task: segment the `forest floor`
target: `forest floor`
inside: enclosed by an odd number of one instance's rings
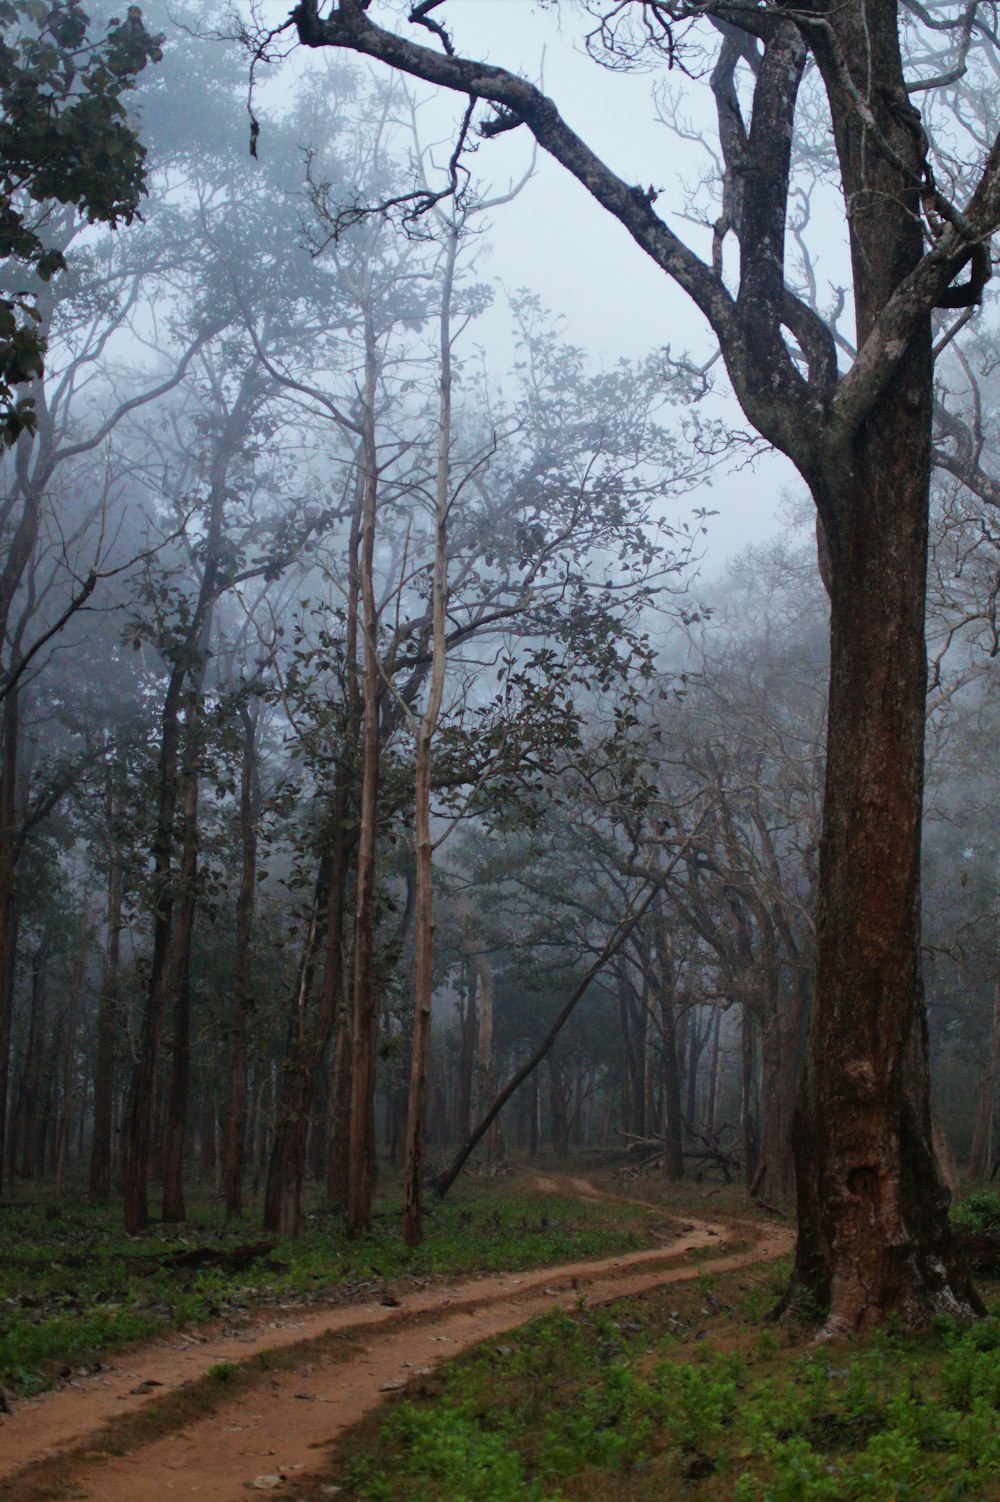
[[[1000,1488],[1000,1285],[982,1282],[991,1317],[968,1329],[943,1319],[918,1335],[893,1326],[866,1340],[815,1345],[813,1320],[767,1319],[788,1276],[789,1224],[756,1209],[738,1186],[667,1185],[655,1171],[630,1181],[599,1167],[523,1166],[500,1184],[467,1178],[432,1216],[425,1247],[410,1255],[399,1244],[393,1210],[368,1242],[346,1244],[341,1229],[319,1218],[304,1243],[238,1274],[205,1266],[167,1313],[176,1322],[192,1304],[203,1319],[213,1286],[224,1319],[180,1326],[152,1341],[109,1353],[123,1331],[98,1329],[106,1362],[45,1374],[59,1385],[34,1396],[13,1396],[0,1421],[0,1496],[7,1502],[233,1502],[266,1490],[298,1502],[668,1502],[998,1502]],[[971,1195],[956,1213],[961,1223],[1000,1228],[1000,1195]],[[36,1302],[41,1331],[71,1254],[64,1248]],[[175,1246],[154,1276],[162,1298],[189,1263]],[[79,1304],[86,1306],[86,1268],[77,1265]],[[39,1268],[53,1250],[38,1244]]]
[[[724,1215],[708,1221],[665,1208],[659,1191],[642,1200],[587,1178],[544,1173],[524,1175],[487,1195],[509,1208],[490,1212],[503,1231],[479,1257],[479,1266],[507,1266],[506,1272],[457,1281],[453,1272],[476,1253],[455,1245],[455,1229],[443,1237],[429,1262],[451,1264],[447,1272],[410,1273],[392,1280],[348,1285],[352,1300],[303,1301],[245,1310],[237,1323],[187,1330],[65,1376],[61,1389],[10,1404],[12,1413],[0,1420],[0,1495],[12,1502],[52,1502],[62,1498],[109,1502],[196,1496],[200,1502],[229,1502],[257,1489],[304,1495],[301,1486],[319,1486],[310,1496],[338,1495],[342,1484],[324,1479],[331,1444],[398,1391],[415,1392],[458,1354],[542,1317],[646,1294],[669,1285],[697,1282],[779,1256],[791,1245],[787,1228]],[[589,1256],[525,1271],[561,1239]],[[614,1238],[659,1243],[595,1259],[593,1251]],[[708,1200],[702,1187],[696,1194],[709,1214],[739,1200],[727,1193]],[[455,1212],[458,1226],[476,1221],[468,1206]],[[453,1502],[448,1486],[432,1495]]]

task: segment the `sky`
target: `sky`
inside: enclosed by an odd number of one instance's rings
[[[566,337],[608,363],[669,345],[675,355],[687,351],[701,364],[716,350],[710,329],[688,298],[638,249],[627,234],[558,163],[539,152],[534,176],[517,198],[492,215],[492,252],[483,269],[509,286],[529,285],[552,310],[564,314]],[[657,206],[700,253],[709,253],[708,232],[670,216],[671,204],[682,205],[685,184],[695,183],[707,160],[692,143],[677,139],[657,118],[652,75],[609,73],[584,54],[579,8],[573,7],[561,21],[558,8],[538,6],[533,0],[448,0],[445,11],[458,52],[511,68],[539,83],[555,101],[565,119],[614,170],[627,180],[664,190]],[[746,469],[716,476],[712,486],[691,499],[720,514],[710,521],[703,572],[718,573],[735,552],[780,530],[783,495],[802,492],[801,482],[784,456],[771,453]],[[514,132],[480,146],[477,167],[499,189],[520,176],[532,154],[526,132]],[[678,75],[676,87],[684,90],[684,112],[712,138],[715,115],[706,86],[688,85]],[[710,404],[740,427],[747,426],[732,398]],[[451,99],[440,103],[453,118],[457,104]]]
[[[544,305],[564,318],[564,336],[604,364],[642,356],[668,345],[676,356],[686,351],[702,364],[715,350],[710,330],[689,299],[640,251],[627,234],[558,163],[538,152],[533,176],[516,198],[490,214],[489,253],[481,259],[481,276],[511,291],[526,285],[539,295]],[[613,169],[627,180],[664,190],[657,207],[700,253],[708,253],[709,235],[702,227],[679,220],[686,184],[695,184],[706,160],[695,144],[679,139],[657,120],[652,74],[612,74],[584,55],[580,8],[540,6],[533,0],[449,0],[443,12],[459,53],[503,65],[539,83],[557,104],[565,119]],[[680,513],[696,505],[719,513],[709,523],[702,573],[717,575],[735,553],[782,530],[781,507],[786,493],[801,494],[803,486],[784,456],[767,454],[748,467],[716,475],[711,486],[679,502]],[[532,159],[531,142],[525,131],[517,131],[480,144],[473,167],[485,186],[499,193],[523,176]],[[437,158],[446,161],[462,106],[453,95],[428,99],[420,113],[425,140],[442,142]],[[706,85],[688,84],[677,74],[676,87],[684,92],[684,112],[710,138],[714,133],[714,113]],[[492,313],[477,324],[476,339],[502,349],[510,327],[502,296]],[[714,416],[724,415],[738,427],[746,426],[717,366],[722,391],[706,405]],[[373,17],[421,41],[426,37],[386,7],[374,6]],[[271,0],[267,16],[287,14],[280,0]]]

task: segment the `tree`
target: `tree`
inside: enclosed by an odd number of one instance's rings
[[[657,193],[630,185],[600,160],[537,87],[504,68],[458,55],[441,19],[441,2],[414,8],[410,22],[430,29],[437,46],[424,45],[377,24],[365,0],[341,0],[324,14],[315,0],[303,0],[286,23],[306,46],[348,49],[465,96],[464,140],[477,105],[486,138],[524,126],[618,220],[646,254],[694,300],[716,336],[736,397],[758,433],[793,460],[816,504],[831,612],[831,665],[824,817],[819,863],[816,989],[795,1135],[799,1234],[792,1292],[804,1291],[823,1309],[828,1334],[867,1329],[894,1314],[918,1324],[937,1311],[974,1315],[983,1309],[948,1228],[947,1201],[931,1142],[926,1021],[920,970],[920,845],[926,662],[924,616],[936,308],[965,308],[979,301],[990,272],[988,241],[1000,222],[1000,136],[979,153],[979,178],[964,203],[953,203],[936,183],[928,98],[970,64],[960,16],[953,26],[891,0],[759,7],[715,0],[697,10],[660,0],[592,4],[591,48],[613,65],[672,63],[691,45],[712,46],[723,194],[709,262],[683,242],[656,209]],[[841,373],[833,332],[794,289],[786,269],[786,235],[797,106],[806,71],[818,85],[832,126],[851,261],[857,334],[854,364]],[[723,254],[731,235],[738,248],[738,290],[726,280]],[[974,4],[968,34],[979,48],[992,46]],[[927,72],[939,36],[959,54]],[[915,71],[904,68],[901,32],[917,53]]]
[[[161,58],[158,40],[146,33],[138,7],[129,5],[125,22],[110,21],[105,38],[93,40],[89,18],[77,0],[56,0],[38,5],[32,0],[2,0],[0,18],[0,257],[8,260],[5,295],[0,298],[0,442],[7,446],[36,424],[32,399],[17,399],[15,388],[41,376],[46,345],[31,293],[9,286],[24,274],[45,282],[66,266],[65,246],[53,241],[47,214],[55,204],[75,206],[92,223],[131,224],[145,189],[145,150],[125,113],[122,97],[148,62]]]

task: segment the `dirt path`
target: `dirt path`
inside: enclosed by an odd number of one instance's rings
[[[582,1296],[592,1305],[697,1277],[702,1271],[726,1271],[759,1262],[787,1251],[790,1239],[784,1231],[765,1228],[753,1250],[678,1266],[687,1251],[719,1244],[732,1228],[698,1221],[666,1247],[602,1260],[436,1286],[407,1297],[399,1308],[372,1304],[277,1316],[242,1332],[171,1338],[117,1359],[106,1370],[78,1385],[19,1406],[0,1426],[0,1498],[18,1502],[20,1474],[34,1461],[64,1452],[85,1452],[68,1461],[75,1475],[72,1496],[92,1502],[135,1502],[141,1498],[197,1497],[199,1502],[235,1502],[251,1488],[276,1491],[284,1478],[314,1469],[339,1434],[378,1405],[386,1394],[476,1343],[497,1336],[555,1308],[572,1308]],[[239,1363],[260,1352],[291,1349],[294,1359],[286,1371],[263,1374],[252,1387],[239,1390],[218,1410],[122,1457],[99,1456],[102,1429],[123,1414],[137,1413],[202,1376],[221,1361]],[[341,1334],[353,1339],[341,1360],[329,1362],[328,1338]],[[575,1189],[602,1197],[591,1185]],[[31,1497],[43,1496],[34,1483]]]

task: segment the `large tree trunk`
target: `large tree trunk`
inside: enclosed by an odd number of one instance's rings
[[[925,1015],[920,972],[920,849],[926,665],[923,626],[928,501],[931,368],[929,321],[904,358],[901,377],[853,446],[843,495],[824,510],[837,529],[830,535],[831,673],[828,750],[817,920],[817,974],[810,1035],[794,1133],[800,1231],[794,1280],[828,1309],[827,1332],[865,1330],[895,1312],[914,1324],[937,1312],[972,1314],[982,1308],[948,1226],[948,1200],[932,1147]]]

